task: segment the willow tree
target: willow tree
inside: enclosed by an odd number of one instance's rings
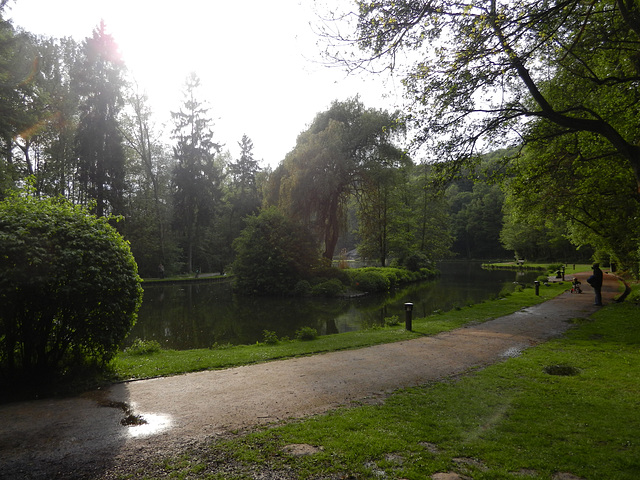
[[[310,227],[317,235],[323,245],[325,258],[332,259],[344,221],[345,210],[349,196],[364,187],[364,173],[374,165],[384,163],[393,164],[403,158],[403,152],[394,145],[393,140],[399,129],[397,115],[385,111],[365,108],[358,98],[341,102],[335,101],[328,110],[317,115],[310,127],[298,137],[296,147],[287,155],[276,176],[279,183],[279,204],[290,215]]]

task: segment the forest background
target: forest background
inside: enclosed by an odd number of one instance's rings
[[[173,125],[169,143],[155,128],[146,98],[134,86],[118,53],[117,42],[102,23],[81,43],[69,38],[49,38],[17,29],[3,18],[0,24],[0,199],[16,188],[38,197],[61,195],[76,204],[87,205],[95,214],[121,216],[115,226],[129,242],[142,276],[155,277],[161,264],[168,275],[187,272],[227,272],[237,256],[233,245],[251,218],[273,219],[272,208],[305,228],[324,259],[347,258],[355,252],[376,264],[405,263],[418,256],[423,263],[449,257],[469,259],[518,259],[565,262],[594,258],[606,264],[612,262],[637,274],[640,238],[637,168],[607,136],[590,127],[593,115],[619,133],[635,156],[638,142],[638,30],[624,12],[638,13],[633,2],[594,2],[592,8],[565,1],[566,14],[546,5],[531,13],[527,24],[520,19],[497,26],[488,20],[501,17],[494,11],[473,11],[447,33],[457,38],[458,54],[442,47],[433,59],[445,80],[436,75],[427,80],[427,61],[420,61],[407,71],[404,83],[415,104],[408,112],[390,112],[365,106],[358,98],[339,99],[301,128],[297,143],[273,171],[253,157],[253,142],[248,134],[239,139],[240,155],[235,159],[216,139],[212,111],[200,91],[200,81],[195,71],[185,79],[181,109],[171,113]],[[373,61],[407,46],[393,38],[405,31],[404,42],[436,41],[427,35],[408,35],[417,24],[408,20],[461,17],[456,11],[419,10],[409,2],[381,2],[362,6],[354,34],[364,56]],[[474,106],[480,91],[491,92],[504,80],[477,68],[493,47],[481,44],[489,37],[467,34],[481,25],[493,31],[512,70],[522,78],[524,66],[514,47],[528,45],[526,61],[542,72],[536,89],[511,86],[514,100],[498,109]],[[533,25],[536,16],[537,38],[544,38],[544,29],[554,30],[555,51],[516,34]],[[534,92],[544,93],[543,101],[561,104],[551,116],[532,107],[541,103]],[[291,236],[289,255],[299,254],[300,237]],[[432,139],[448,148],[424,149]],[[563,115],[585,125],[583,129],[562,120]],[[489,120],[479,121],[475,115],[484,110]],[[567,104],[582,98],[580,109]],[[603,32],[608,32],[608,44],[603,48]],[[489,61],[494,71],[507,71]]]

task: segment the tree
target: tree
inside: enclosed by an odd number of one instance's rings
[[[122,138],[119,128],[118,119],[123,103],[122,89],[124,85],[123,75],[124,65],[120,57],[117,45],[111,35],[107,33],[102,21],[91,37],[86,39],[83,45],[83,57],[78,74],[76,87],[81,97],[79,125],[76,135],[77,151],[79,162],[79,179],[82,187],[80,202],[86,204],[95,200],[95,212],[99,217],[109,213],[119,214],[123,212],[124,179],[125,157]]]
[[[365,53],[347,64],[353,68],[370,65],[377,60],[384,60],[383,68],[398,68],[401,51],[414,61],[403,80],[408,94],[414,101],[408,116],[418,132],[416,138],[417,143],[435,143],[434,158],[460,160],[470,159],[479,148],[493,142],[502,144],[507,139],[520,140],[513,132],[522,134],[527,121],[538,120],[556,126],[556,135],[585,132],[606,142],[610,150],[625,161],[632,171],[638,188],[640,184],[640,147],[636,140],[640,134],[637,120],[640,106],[636,99],[640,93],[640,65],[637,55],[640,45],[640,4],[634,0],[596,0],[589,2],[574,0],[543,2],[531,0],[506,1],[492,0],[486,2],[439,0],[383,0],[375,2],[358,1],[357,23],[353,37],[341,39],[356,43]]]
[[[370,166],[377,164],[396,164],[403,158],[403,152],[393,144],[393,138],[400,128],[395,114],[373,109],[366,109],[358,98],[342,102],[334,102],[326,112],[318,114],[309,128],[298,137],[296,146],[286,157],[281,168],[274,172],[273,178],[279,185],[279,205],[290,215],[308,225],[319,238],[324,246],[324,257],[331,260],[341,231],[345,222],[344,217],[349,196],[364,185],[362,181],[364,173]]]
[[[406,253],[410,255],[418,254],[419,257],[425,256],[430,263],[451,255],[450,248],[453,240],[450,216],[446,204],[439,191],[433,187],[434,179],[433,168],[427,164],[421,164],[413,179],[411,193],[405,203],[411,206],[410,210],[414,212],[415,222],[413,229],[415,237],[411,252]]]
[[[455,246],[456,252],[469,259],[486,259],[504,256],[505,252],[501,247],[500,236],[503,220],[503,194],[499,184],[489,184],[485,181],[479,179],[471,187],[471,191],[463,190],[456,184],[449,188],[447,192],[452,215],[452,225],[456,239]]]
[[[637,222],[640,210],[634,178],[628,163],[618,156],[611,157],[605,154],[597,156],[598,152],[606,152],[606,147],[593,139],[585,143],[578,135],[566,135],[532,143],[513,164],[513,177],[508,183],[508,203],[511,215],[525,224],[552,224],[560,220],[564,225],[564,235],[575,245],[581,247],[589,246],[612,254],[619,265],[637,273],[640,238],[640,228]]]
[[[78,77],[84,48],[71,38],[57,39],[36,37],[34,41],[37,47],[38,71],[34,78],[35,85],[42,104],[46,106],[36,128],[32,128],[22,134],[26,146],[28,140],[34,156],[34,172],[36,193],[46,195],[63,195],[77,202],[82,195],[76,174],[79,167],[79,163],[75,141],[79,115],[79,94],[76,88],[76,81]]]
[[[33,166],[29,157],[30,137],[40,131],[45,111],[45,102],[41,97],[36,86],[39,70],[39,57],[33,37],[25,32],[15,32],[10,22],[1,17],[7,1],[0,1],[0,175],[0,191],[12,188],[14,183],[33,173]],[[13,154],[16,146],[20,147],[22,157]],[[20,137],[25,143],[17,142]]]
[[[358,218],[358,252],[362,257],[370,259],[374,258],[378,259],[381,266],[386,266],[388,258],[393,255],[400,258],[411,249],[415,237],[413,225],[414,216],[411,210],[411,205],[406,203],[402,190],[409,182],[407,169],[402,169],[387,165],[378,165],[369,169],[362,181],[362,188],[360,189],[357,214]]]
[[[174,195],[174,223],[183,233],[185,240],[186,263],[189,272],[194,271],[194,257],[197,257],[197,250],[203,239],[206,227],[213,221],[221,194],[222,170],[215,162],[215,155],[220,152],[221,146],[213,141],[212,121],[208,116],[208,110],[205,105],[197,96],[200,80],[193,72],[187,79],[185,85],[183,107],[177,112],[172,112],[174,127],[173,135],[177,142],[174,148],[174,157],[177,163],[173,171]]]
[[[108,222],[108,217],[98,218],[60,198],[40,200],[15,194],[0,203],[0,289],[0,382],[15,382],[19,378],[36,382],[54,378],[50,375],[65,373],[69,368],[88,363],[104,364],[111,359],[134,323],[142,295],[136,264],[125,241]]]
[[[310,280],[313,270],[318,266],[319,252],[317,246],[307,229],[286,216],[275,207],[271,207],[262,211],[259,215],[248,217],[246,227],[234,243],[237,257],[232,268],[236,277],[235,286],[241,293],[264,295],[284,295],[291,294],[300,280]]]
[[[262,203],[262,196],[258,185],[261,169],[258,161],[253,158],[253,143],[247,135],[244,135],[238,145],[240,149],[240,155],[238,159],[233,161],[230,156],[226,171],[225,195],[221,214],[216,226],[217,238],[215,249],[218,253],[218,262],[220,266],[220,271],[224,270],[225,266],[232,262],[235,254],[232,245],[233,240],[237,238],[245,226],[245,221],[248,216],[258,212]]]
[[[258,192],[256,177],[260,171],[259,162],[253,158],[253,143],[247,135],[243,135],[242,139],[238,144],[240,148],[240,158],[235,162],[231,162],[228,166],[228,173],[231,180],[233,202],[234,206],[241,216],[245,216],[254,213],[261,203]]]
[[[130,212],[121,230],[132,244],[132,249],[141,272],[148,276],[157,275],[159,263],[166,265],[173,263],[174,246],[169,226],[171,218],[170,186],[173,160],[170,152],[160,141],[151,122],[152,114],[145,95],[137,91],[130,91],[127,100],[128,108],[121,123],[121,130],[126,141],[128,162],[127,167],[127,183],[136,187],[130,192],[128,208]]]

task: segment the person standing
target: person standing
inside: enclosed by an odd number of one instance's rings
[[[594,289],[595,293],[595,305],[602,306],[602,301],[601,290],[603,282],[603,271],[599,268],[599,264],[595,263],[592,268],[593,268],[593,275],[588,278],[587,281]]]

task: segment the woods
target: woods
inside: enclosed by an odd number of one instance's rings
[[[442,258],[506,259],[565,261],[594,257],[637,273],[640,241],[637,148],[637,6],[625,1],[536,3],[521,1],[508,8],[496,0],[482,3],[418,2],[361,2],[352,30],[337,39],[360,47],[348,60],[337,48],[328,53],[348,68],[391,69],[402,76],[410,104],[405,111],[389,111],[365,105],[359,97],[336,100],[305,126],[287,155],[276,165],[254,157],[250,131],[237,140],[238,157],[216,139],[215,106],[208,103],[196,71],[186,76],[180,108],[172,114],[170,133],[157,126],[143,89],[129,77],[107,25],[100,23],[86,40],[47,38],[16,29],[3,19],[0,34],[1,105],[3,112],[1,127],[0,198],[30,182],[35,197],[61,196],[100,215],[120,215],[122,220],[114,225],[129,242],[142,276],[155,277],[161,263],[169,275],[194,272],[230,272],[237,253],[233,246],[251,216],[273,207],[308,231],[320,255],[329,262],[344,252],[356,252],[364,260],[379,265],[427,264]]]

